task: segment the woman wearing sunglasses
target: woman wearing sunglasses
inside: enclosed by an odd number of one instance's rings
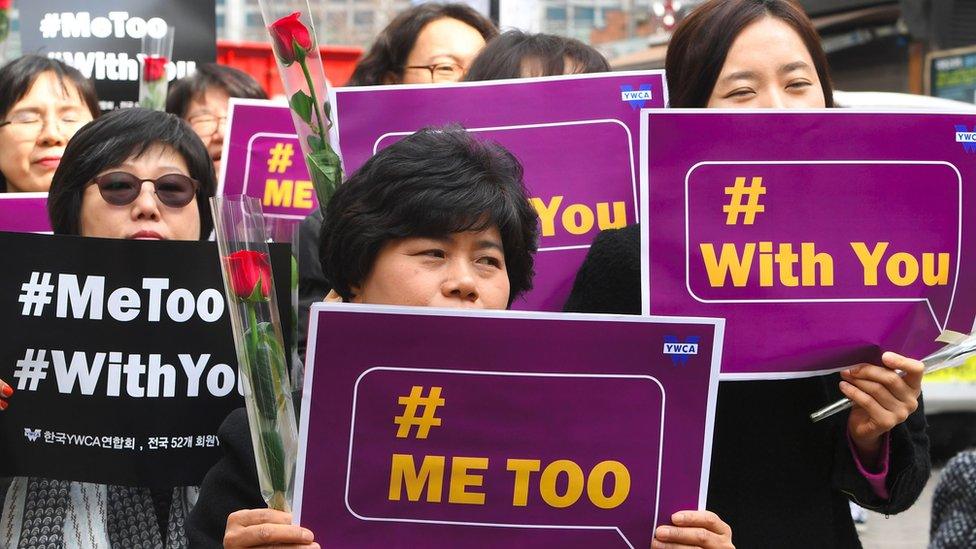
[[[209,155],[194,131],[175,115],[141,109],[127,109],[109,113],[79,131],[66,149],[61,165],[55,174],[49,195],[48,208],[54,233],[109,238],[172,240],[203,240],[209,236],[212,225],[207,199],[214,194],[216,183]]]
[[[189,125],[174,115],[141,109],[127,109],[108,113],[78,131],[67,147],[51,184],[48,207],[54,233],[106,238],[197,240],[206,239],[213,228],[207,200],[215,191],[215,179],[208,151]],[[172,549],[189,547],[184,524],[199,490],[195,487],[156,488],[113,486],[30,477],[13,478],[2,500],[0,547],[41,548],[114,548],[155,547]]]

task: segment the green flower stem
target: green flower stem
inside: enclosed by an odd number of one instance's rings
[[[309,70],[308,69],[306,58],[303,57],[298,60],[309,88],[311,98],[316,116],[319,132],[319,136],[325,143],[326,137],[325,128],[323,124],[323,117],[317,96],[316,90]],[[331,120],[329,124],[331,127]]]
[[[261,439],[261,446],[273,492],[269,505],[274,509],[285,510],[286,500],[284,494],[286,487],[284,471],[284,451],[281,438],[277,430],[277,411],[274,374],[282,375],[279,367],[275,367],[282,351],[277,347],[273,332],[269,335],[263,334],[257,319],[256,305],[248,301],[242,301],[247,311],[248,325],[248,359],[252,390],[258,410],[256,416]]]

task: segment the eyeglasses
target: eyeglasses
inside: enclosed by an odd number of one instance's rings
[[[167,174],[155,179],[142,178],[127,172],[118,171],[104,174],[95,178],[92,183],[98,186],[101,196],[107,203],[118,206],[124,206],[133,202],[140,194],[143,182],[152,182],[154,186],[156,195],[164,205],[174,208],[183,208],[192,201],[199,186],[197,181],[184,175],[175,173]]]
[[[456,82],[462,79],[465,74],[467,69],[456,63],[441,63],[424,66],[406,66],[405,69],[424,69],[430,71],[431,83],[450,82]]]
[[[41,133],[47,121],[40,113],[31,111],[23,111],[16,113],[7,120],[0,122],[0,128],[8,126],[12,137],[19,141],[28,141],[36,139]],[[90,120],[85,118],[76,112],[64,112],[55,121],[60,132],[67,137],[74,134],[78,129]]]
[[[220,116],[220,117],[208,114],[203,114],[191,117],[187,120],[191,126],[199,135],[206,136],[211,136],[217,131],[222,123],[226,123],[227,116]]]

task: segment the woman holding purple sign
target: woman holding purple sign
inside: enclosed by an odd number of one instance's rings
[[[890,515],[911,507],[923,488],[931,470],[921,397],[922,363],[890,352],[881,357],[883,365],[858,364],[836,376],[795,380],[720,382],[707,505],[735,527],[736,542],[746,547],[861,547],[849,510],[849,501]],[[800,7],[790,0],[710,0],[691,13],[674,32],[667,54],[666,65],[671,107],[693,108],[828,108],[834,106],[826,58],[815,29]],[[596,238],[578,274],[566,311],[641,314],[640,234],[638,225],[604,232]],[[850,413],[813,425],[808,413],[844,395],[856,404]]]

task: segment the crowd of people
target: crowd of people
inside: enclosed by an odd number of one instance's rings
[[[922,363],[887,351],[879,364],[855,364],[840,374],[796,380],[720,383],[706,510],[689,509],[668,517],[654,533],[654,548],[803,547],[860,547],[848,502],[891,515],[912,507],[928,480],[931,467],[921,393]],[[538,242],[537,216],[527,197],[519,160],[498,145],[476,141],[457,126],[423,130],[377,153],[341,185],[328,205],[303,222],[300,254],[300,335],[306,332],[308,306],[315,301],[504,309],[532,286],[533,258]],[[55,234],[134,239],[207,240],[214,226],[207,201],[216,191],[229,97],[266,98],[264,90],[245,72],[209,63],[171,86],[165,113],[135,108],[101,114],[92,82],[60,61],[27,54],[0,68],[0,187],[7,192],[49,192],[48,213]],[[3,484],[0,546],[26,548],[97,547],[284,547],[315,548],[324,534],[293,524],[289,514],[267,508],[261,496],[246,415],[240,409],[229,416],[219,431],[224,455],[199,486],[164,490],[17,477]],[[818,34],[800,7],[790,0],[709,0],[693,11],[675,30],[667,53],[666,72],[671,108],[833,108],[829,68]],[[491,21],[465,5],[430,3],[406,9],[383,30],[355,69],[350,86],[494,80],[611,71],[600,52],[579,41],[554,35],[499,31]],[[596,236],[564,308],[573,312],[640,314],[640,234],[637,226],[605,231]],[[931,531],[934,548],[976,546],[976,458],[969,454],[952,461],[937,492]],[[844,395],[856,404],[850,412],[814,425],[807,413]],[[0,381],[0,410],[17,404],[12,386]]]

